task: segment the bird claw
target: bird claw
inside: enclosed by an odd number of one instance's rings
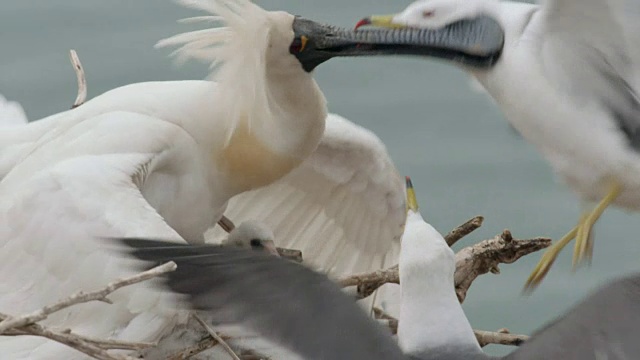
[[[579,226],[577,226],[568,233],[556,243],[551,246],[543,255],[526,282],[522,293],[528,294],[532,293],[542,281],[545,277],[562,249],[572,240],[574,239],[578,231]]]

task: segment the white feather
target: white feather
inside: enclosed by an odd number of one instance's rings
[[[5,127],[21,125],[25,125],[28,121],[27,117],[21,105],[14,101],[10,101],[0,94],[0,128]]]
[[[304,260],[316,268],[338,275],[374,270],[396,264],[406,214],[404,182],[397,172],[382,142],[375,134],[335,114],[330,114],[327,119],[325,133],[316,150],[302,165],[280,180],[268,186],[235,196],[229,203],[225,215],[236,223],[252,219],[260,220],[273,229],[277,246],[302,250]],[[221,236],[222,230],[216,227],[208,231],[207,238]],[[389,254],[385,262],[372,263],[376,257],[382,257]]]

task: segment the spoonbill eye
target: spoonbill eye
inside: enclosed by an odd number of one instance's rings
[[[429,11],[423,11],[422,16],[425,18],[432,17],[435,13],[435,11],[431,10]]]

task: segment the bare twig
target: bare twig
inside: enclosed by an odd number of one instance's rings
[[[468,221],[452,230],[446,235],[444,236],[445,240],[449,246],[453,246],[456,242],[477,229],[482,226],[484,219],[482,216],[476,216]]]
[[[512,346],[519,346],[527,340],[529,339],[529,336],[523,335],[510,334],[507,329],[501,329],[495,332],[480,330],[473,330],[477,340],[480,346],[483,347],[489,344],[496,344]],[[375,318],[383,321],[386,326],[388,326],[392,334],[397,334],[398,325],[398,321],[397,319],[378,308],[374,308],[374,314]]]
[[[227,352],[234,360],[242,360],[238,356],[224,340],[221,336],[214,331],[209,325],[196,314],[192,313],[192,317],[202,325],[213,339],[215,339]]]
[[[225,231],[228,233],[230,233],[235,227],[234,223],[228,218],[227,217],[223,215],[219,221],[218,220],[218,225]]]
[[[218,341],[210,337],[208,337],[193,345],[187,347],[167,357],[166,360],[184,360],[189,359],[194,356],[218,345]]]
[[[47,318],[51,314],[74,305],[94,301],[103,301],[110,302],[106,297],[117,289],[144,281],[168,272],[174,271],[177,267],[175,263],[171,261],[141,273],[114,281],[101,289],[87,293],[80,291],[52,305],[47,306],[30,314],[17,317],[6,317],[0,323],[0,335],[12,328],[20,327],[40,321]]]
[[[527,255],[545,248],[551,245],[551,239],[542,237],[525,240],[515,240],[507,229],[502,233],[493,238],[462,249],[456,255],[456,270],[454,278],[455,282],[456,293],[460,302],[464,301],[467,292],[473,281],[480,275],[491,272],[497,275],[500,271],[498,267],[499,263],[511,264],[523,256]]]
[[[512,334],[506,329],[501,329],[496,332],[485,331],[479,330],[474,330],[474,333],[478,342],[481,347],[483,347],[489,344],[494,344],[514,346],[520,346],[531,337],[526,335],[522,335]]]
[[[460,302],[464,301],[468,289],[477,276],[488,272],[499,273],[498,263],[512,263],[521,257],[547,247],[551,244],[551,240],[547,238],[537,238],[525,240],[516,240],[512,238],[510,233],[506,230],[502,234],[490,239],[462,249],[456,255],[456,262],[455,283],[456,293]],[[399,276],[398,265],[389,268],[369,273],[352,275],[337,281],[342,287],[357,286],[357,298],[362,299],[370,295],[378,288],[386,283],[399,283]]]
[[[75,50],[71,49],[70,52],[70,59],[75,71],[77,79],[78,87],[78,91],[77,98],[71,108],[75,108],[81,105],[86,101],[87,95],[87,88],[86,79],[83,67]]]
[[[95,344],[88,342],[81,338],[73,334],[69,334],[52,330],[38,324],[30,324],[16,329],[9,330],[9,335],[33,335],[47,338],[63,344],[88,355],[100,360],[136,360],[135,358],[124,355],[114,355],[110,354],[103,348]],[[8,315],[0,314],[1,317],[7,318]]]
[[[61,331],[53,330],[41,325],[38,325],[40,329],[45,329],[59,335],[68,335],[77,339],[97,346],[105,350],[133,350],[140,351],[157,345],[157,343],[135,342],[116,340],[109,340],[94,338],[74,333],[68,329]],[[11,336],[34,335],[28,327],[32,325],[26,325],[28,326],[8,330],[2,336]]]
[[[276,249],[281,257],[300,263],[304,262],[303,261],[302,252],[298,250],[293,249],[289,249],[277,247]]]

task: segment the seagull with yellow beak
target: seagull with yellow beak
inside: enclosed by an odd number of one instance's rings
[[[424,31],[440,44],[424,55],[446,59],[458,65],[475,77],[494,99],[514,128],[541,151],[556,172],[584,201],[595,204],[584,211],[577,224],[545,253],[527,282],[526,289],[531,290],[541,282],[563,247],[576,238],[573,261],[574,268],[585,260],[591,260],[593,251],[592,228],[607,207],[614,204],[625,209],[637,211],[640,205],[640,0],[548,0],[539,5],[506,1],[482,0],[417,0],[398,14],[366,17],[356,27],[368,25],[392,29],[399,34],[390,44],[412,46],[422,40],[407,36],[406,32]]]
[[[148,237],[201,245],[204,241],[204,232],[220,219],[231,197],[270,184],[291,172],[315,151],[324,134],[327,115],[326,100],[312,76],[313,68],[332,57],[396,52],[394,47],[359,46],[361,38],[357,32],[335,28],[282,12],[268,12],[247,0],[181,1],[185,5],[212,13],[196,20],[220,22],[226,25],[182,34],[160,42],[160,46],[179,46],[175,53],[181,59],[195,58],[209,62],[215,68],[208,81],[144,82],[116,88],[73,109],[21,126],[0,130],[0,146],[20,138],[25,148],[15,154],[12,166],[0,182],[0,271],[3,275],[0,291],[0,312],[16,315],[30,313],[81,289],[93,289],[132,272],[121,261],[103,250],[96,238],[109,237]],[[136,341],[152,341],[182,319],[175,311],[162,311],[162,299],[143,288],[121,290],[110,297],[114,304],[92,303],[65,309],[43,322],[70,329],[88,336]],[[30,337],[0,338],[2,358],[19,359],[84,358],[81,354],[48,340]],[[320,238],[315,246],[326,252],[327,259],[344,248],[325,248]],[[356,253],[370,246],[360,239],[348,250]],[[344,200],[346,186],[334,193],[338,202]],[[388,246],[375,245],[375,251],[387,252]],[[353,182],[354,189],[368,182]],[[376,36],[384,40],[385,30]],[[402,219],[395,226],[402,229]]]

